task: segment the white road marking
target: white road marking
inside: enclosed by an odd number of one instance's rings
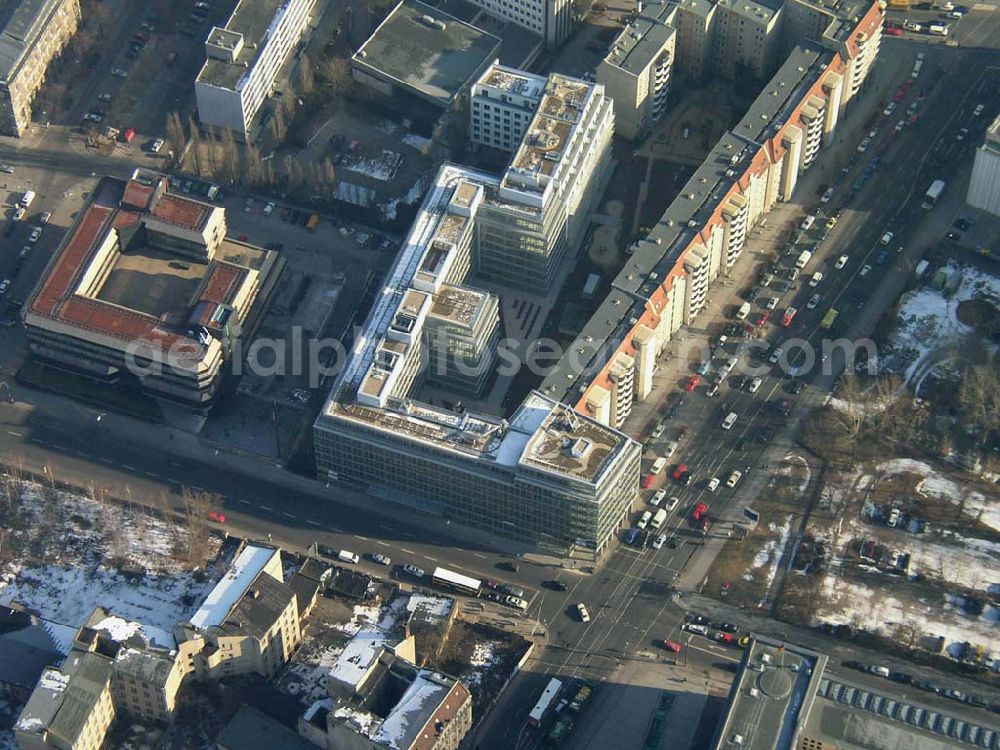
[[[322,525],[321,524],[311,519],[306,519],[306,522],[314,526],[320,527]]]
[[[122,468],[128,471],[136,471],[135,467],[125,464],[121,464],[121,468]]]
[[[388,547],[390,547],[391,546],[387,543],[383,541],[377,541],[375,542],[381,546]]]
[[[258,508],[265,511],[270,512],[274,512],[274,508],[262,505],[259,505]]]
[[[281,514],[288,518],[292,519],[296,519],[296,515],[286,512],[284,512]]]
[[[414,551],[406,548],[401,548],[401,551],[408,554],[416,554]]]
[[[15,431],[9,430],[8,429],[8,434],[17,437],[22,437],[22,434]]]
[[[430,556],[424,555],[425,559],[436,562],[438,562],[438,559],[434,557]]]
[[[360,535],[355,534],[354,537],[363,541],[368,541],[368,538]]]
[[[252,504],[248,501],[244,499],[238,499],[235,501],[245,505],[250,505]]]

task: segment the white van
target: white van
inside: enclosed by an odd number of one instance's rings
[[[360,560],[359,556],[356,554],[347,550],[341,550],[337,553],[337,557],[340,561],[353,564],[358,564]]]
[[[646,529],[652,519],[653,515],[650,511],[644,511],[636,525],[638,529],[642,530]]]
[[[931,35],[947,36],[950,31],[946,23],[934,22],[929,24],[928,31]]]
[[[24,207],[26,209],[30,207],[36,196],[34,191],[29,190],[24,193],[19,202],[19,205]]]
[[[654,476],[662,472],[665,467],[667,463],[667,458],[663,457],[658,457],[654,462],[650,470],[650,471]]]
[[[708,631],[706,627],[707,626],[690,623],[686,625],[686,630],[689,632],[706,636],[708,635]]]
[[[815,215],[807,215],[803,220],[800,225],[800,229],[804,231],[808,231],[812,227],[815,222]]]
[[[650,528],[657,531],[664,523],[667,517],[667,512],[665,509],[661,508],[654,514],[650,523]]]
[[[752,307],[749,302],[744,302],[740,307],[737,312],[735,317],[739,320],[745,320],[749,315],[751,311]]]
[[[724,430],[728,430],[732,429],[738,418],[737,414],[731,411],[725,418],[722,423],[722,427]]]
[[[871,674],[880,676],[884,678],[888,678],[890,673],[889,668],[882,666],[874,665],[870,667],[870,672]]]
[[[796,260],[795,267],[800,270],[805,268],[805,267],[810,261],[812,257],[812,252],[807,250],[803,250],[800,254]]]

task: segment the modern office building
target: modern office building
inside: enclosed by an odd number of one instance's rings
[[[480,209],[476,221],[477,240],[476,273],[482,278],[510,288],[547,293],[567,251],[576,253],[607,175],[614,124],[613,107],[602,86],[554,73],[545,81],[495,63],[474,87],[471,99],[471,140],[510,149],[515,131],[521,133],[509,165]],[[534,110],[525,121],[528,108]]]
[[[60,245],[22,312],[32,356],[45,364],[111,386],[126,380],[151,395],[203,411],[210,407],[223,377],[223,368],[235,339],[251,335],[280,267],[279,255],[226,237],[225,209],[170,192],[167,177],[140,169],[127,181],[106,177],[98,184]]]
[[[49,64],[63,49],[78,28],[81,16],[79,0],[4,0],[0,5],[0,108],[0,132],[6,135],[21,136],[31,122],[33,99],[44,81]]]
[[[248,140],[253,119],[267,98],[271,95],[277,75],[297,46],[308,23],[315,0],[240,0],[223,27],[213,27],[205,42],[206,60],[194,83],[200,123],[204,125],[214,125],[232,130],[240,138]]]
[[[542,38],[547,48],[552,49],[558,48],[570,35],[589,9],[590,3],[586,3],[585,8],[575,7],[573,0],[470,0],[496,17],[509,21],[534,33]]]
[[[639,16],[622,30],[597,70],[597,78],[615,103],[616,133],[632,140],[642,139],[665,108],[671,82],[678,74],[695,83],[710,75],[745,76],[764,79],[772,75],[799,43],[814,43],[839,53],[847,66],[844,75],[848,83],[840,97],[841,109],[856,94],[879,50],[881,26],[852,34],[857,21],[871,6],[861,0],[839,0],[825,4],[804,0],[679,0],[675,3],[655,1],[645,5]]]
[[[975,155],[972,174],[967,195],[967,201],[971,206],[988,212],[996,216],[1000,216],[1000,117],[997,117],[987,130],[984,142],[977,150]]]
[[[621,426],[631,400],[643,400],[650,395],[656,360],[678,329],[696,319],[705,307],[714,281],[728,274],[743,252],[750,229],[778,202],[791,199],[799,175],[811,165],[822,146],[828,144],[870,70],[872,49],[877,51],[883,16],[880,3],[859,7],[850,25],[839,16],[826,33],[826,42],[797,44],[736,127],[725,133],[646,238],[637,243],[608,296],[540,387],[540,392],[554,400],[572,405],[582,413],[612,426]],[[626,377],[629,362],[633,363],[633,377]],[[855,71],[862,71],[860,80],[855,80]]]
[[[651,5],[616,38],[607,55],[597,67],[596,80],[605,87],[606,95],[614,101],[616,134],[631,140],[638,140],[646,135],[665,110],[677,53],[676,49],[678,33],[674,25],[678,12],[676,5],[665,3],[661,5]]]
[[[728,701],[710,750],[844,750],[873,747],[912,748],[916,750],[943,750],[947,748],[987,749],[997,747],[998,731],[980,710],[924,704],[919,697],[900,693],[896,684],[887,680],[877,687],[855,683],[850,679],[826,672],[827,656],[800,646],[756,636],[748,644],[729,694]]]
[[[469,269],[469,253],[482,253],[469,240],[491,202],[497,199],[502,180],[472,170],[445,164],[428,193],[355,348],[314,426],[317,467],[320,475],[359,487],[378,497],[431,511],[463,525],[563,552],[573,549],[592,556],[603,552],[626,517],[637,487],[640,456],[639,445],[620,433],[538,394],[531,396],[510,421],[470,411],[459,413],[422,403],[416,398],[424,376],[423,340],[435,330],[434,309],[443,293],[459,292]],[[486,331],[492,339],[492,324],[471,338],[451,330],[447,334],[455,344],[478,340],[485,353]],[[487,313],[481,297],[468,307]],[[491,301],[487,320],[495,320]]]

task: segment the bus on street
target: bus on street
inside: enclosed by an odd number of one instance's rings
[[[554,701],[558,696],[562,688],[562,683],[559,679],[552,678],[541,695],[538,701],[529,714],[528,721],[529,725],[538,727],[542,722]]]
[[[483,584],[479,580],[441,567],[436,567],[433,573],[432,579],[434,583],[444,588],[449,589],[458,593],[473,596],[478,596]]]

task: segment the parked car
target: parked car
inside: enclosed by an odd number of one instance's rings
[[[835,264],[835,269],[840,270],[845,267],[849,260],[849,256],[843,253],[837,260]]]
[[[208,511],[207,516],[208,520],[221,524],[226,522],[226,517],[223,513],[216,511]]]
[[[414,565],[410,564],[404,564],[402,567],[402,571],[407,574],[414,577],[419,578],[423,578],[425,574],[424,570]]]
[[[377,564],[387,566],[387,567],[391,565],[391,559],[387,556],[383,554],[379,553],[372,553],[371,556],[371,560]]]
[[[159,138],[154,139],[150,145],[149,149],[151,153],[158,153],[162,148],[164,144],[164,140]]]
[[[42,233],[41,227],[35,227],[31,232],[28,238],[28,242],[33,244],[37,242],[40,237]]]
[[[263,210],[264,215],[269,215],[275,210],[276,204],[272,201],[266,204]]]
[[[527,610],[527,602],[522,598],[515,596],[507,596],[503,598],[503,603],[513,608],[521,610]]]
[[[590,617],[589,612],[586,606],[582,603],[578,603],[576,607],[580,620],[585,623],[590,622]]]
[[[121,78],[127,78],[128,72],[120,67],[112,68],[110,72],[113,76]]]
[[[564,582],[554,579],[551,580],[545,581],[544,580],[543,585],[551,590],[556,591],[566,591],[568,587]]]
[[[39,224],[42,225],[48,224],[52,216],[51,212],[46,212],[41,213],[38,219]]]
[[[678,654],[681,650],[681,645],[673,640],[665,639],[662,642],[663,648],[667,650]]]

